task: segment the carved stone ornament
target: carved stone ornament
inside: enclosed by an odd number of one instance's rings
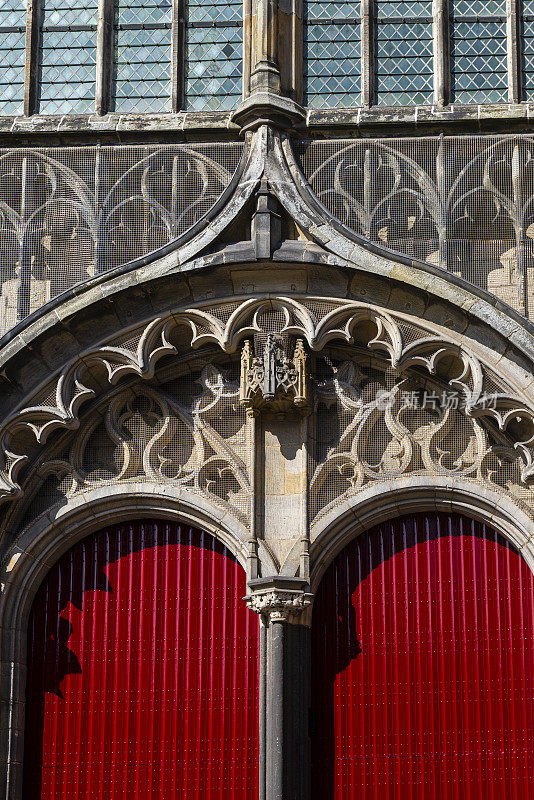
[[[241,357],[240,403],[249,413],[254,414],[265,408],[278,412],[283,412],[293,407],[305,410],[309,407],[309,397],[307,367],[307,357],[302,338],[297,340],[292,357],[286,356],[280,338],[269,333],[260,356],[253,355],[254,344],[249,340],[244,341]]]
[[[302,615],[304,611],[312,605],[314,595],[304,590],[307,586],[306,581],[297,579],[289,579],[279,576],[274,578],[251,580],[248,585],[252,590],[245,599],[249,608],[271,622],[294,622]]]
[[[76,492],[109,481],[128,481],[140,476],[156,482],[173,482],[210,497],[252,529],[254,523],[251,449],[254,436],[247,423],[247,411],[300,409],[309,414],[308,518],[310,523],[344,496],[358,491],[370,482],[389,481],[410,474],[459,477],[499,489],[523,505],[534,509],[534,412],[530,398],[512,386],[496,365],[486,363],[463,343],[435,330],[431,324],[360,302],[333,298],[251,297],[242,300],[206,302],[151,321],[98,348],[80,354],[15,410],[0,428],[0,501],[18,500],[28,509],[39,490],[42,496],[35,502],[34,515]],[[185,365],[191,386],[189,393],[168,391],[159,378],[160,359],[178,375],[185,356],[177,347],[176,330],[190,329],[188,358],[197,358],[197,371]],[[108,453],[111,468],[88,457],[92,453]],[[444,392],[456,398],[457,405],[439,402],[432,396]],[[83,413],[88,405],[101,428]],[[57,485],[38,489],[37,478]],[[217,366],[216,347],[226,366]],[[203,355],[205,345],[211,348],[208,360]]]
[[[39,473],[44,488],[34,501],[39,506],[46,506],[54,492],[48,480],[54,475],[65,497],[71,497],[78,492],[104,484],[130,481],[139,478],[183,487],[194,493],[210,497],[214,504],[228,506],[236,518],[245,523],[249,516],[251,488],[248,470],[248,455],[245,413],[237,407],[239,389],[237,382],[214,365],[207,365],[200,373],[165,384],[157,390],[149,386],[138,385],[116,393],[101,412],[84,420],[68,448],[40,466]]]

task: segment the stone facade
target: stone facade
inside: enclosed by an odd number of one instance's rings
[[[247,570],[249,593],[244,601],[260,616],[262,685],[260,799],[303,800],[309,796],[308,755],[309,630],[314,592],[329,562],[353,536],[387,517],[429,509],[456,510],[486,522],[508,538],[534,569],[534,328],[525,315],[528,302],[528,264],[517,255],[514,277],[493,275],[492,293],[438,262],[395,251],[387,242],[335,215],[297,158],[301,135],[358,136],[365,124],[387,138],[403,123],[418,128],[412,112],[306,112],[301,105],[301,6],[272,0],[245,3],[245,100],[231,118],[210,113],[141,120],[107,116],[57,121],[27,117],[1,133],[13,148],[52,134],[63,143],[149,139],[178,143],[208,135],[214,140],[242,137],[243,149],[235,174],[217,188],[208,211],[161,247],[77,283],[11,327],[0,342],[0,476],[2,575],[0,579],[1,711],[0,764],[4,797],[21,798],[26,629],[31,600],[48,569],[74,542],[113,519],[151,515],[188,520],[220,537]],[[485,109],[483,114],[443,110],[444,84],[436,107],[424,119],[434,135],[467,123],[499,131],[505,118],[519,120],[528,150],[528,108]],[[509,209],[518,253],[528,239],[517,203]]]

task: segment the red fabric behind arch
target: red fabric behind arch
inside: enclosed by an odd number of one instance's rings
[[[530,800],[534,797],[534,577],[517,552],[488,527],[454,514],[419,515],[387,522],[354,540],[335,560],[323,578],[313,609],[313,797],[317,800]]]
[[[136,522],[112,527],[86,539],[69,551],[48,574],[33,603],[29,631],[24,800],[173,800],[186,797],[192,800],[257,800],[258,665],[258,619],[241,601],[246,591],[244,571],[226,549],[207,533],[166,522]]]

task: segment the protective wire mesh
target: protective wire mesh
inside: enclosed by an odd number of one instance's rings
[[[192,145],[95,147],[0,150],[0,335],[51,298],[77,283],[154,251],[181,235],[209,210],[230,182],[239,162],[243,146],[240,142]]]
[[[315,194],[331,213],[356,233],[393,250],[440,266],[489,291],[521,312],[534,318],[534,138],[530,136],[456,136],[395,139],[306,141],[295,145],[301,167]]]

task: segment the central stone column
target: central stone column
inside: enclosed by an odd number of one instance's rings
[[[304,579],[276,576],[268,578],[260,578],[249,581],[249,593],[246,598],[248,607],[261,615],[260,655],[260,800],[309,800],[310,790],[309,722],[310,684],[310,632],[309,621],[312,599]]]
[[[244,131],[255,129],[266,123],[286,130],[305,121],[305,110],[294,101],[302,95],[301,65],[302,43],[302,11],[301,0],[290,2],[286,0],[244,0],[244,99],[232,116],[233,121],[240,125]],[[296,78],[296,58],[300,59],[298,67],[299,79]]]

